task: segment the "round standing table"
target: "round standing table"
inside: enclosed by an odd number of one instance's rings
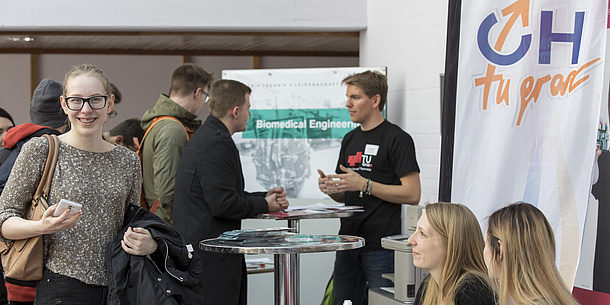
[[[295,210],[287,212],[266,213],[257,215],[257,219],[266,219],[287,220],[287,225],[296,233],[301,233],[300,222],[301,219],[315,219],[351,217],[355,213],[361,211],[362,207],[355,207],[351,209],[328,210],[321,213],[318,209],[316,212],[309,212],[306,210]],[[290,265],[289,267],[292,271],[291,276],[297,279],[300,279],[300,261],[298,252],[290,255],[288,262]],[[291,287],[290,295],[297,300],[300,300],[300,286]]]
[[[303,235],[291,233],[287,233],[277,236],[270,236],[266,238],[256,238],[240,241],[231,241],[221,240],[217,238],[204,240],[200,242],[200,249],[211,252],[238,254],[274,254],[274,305],[299,305],[299,300],[295,294],[295,289],[299,284],[299,278],[294,276],[296,264],[291,264],[291,257],[293,254],[335,251],[347,250],[359,248],[364,246],[364,239],[360,237],[341,235]]]

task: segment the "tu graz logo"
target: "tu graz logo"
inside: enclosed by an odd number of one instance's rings
[[[501,18],[496,10],[486,16],[478,27],[477,38],[477,45],[478,49],[487,61],[486,71],[475,77],[474,82],[475,87],[482,87],[481,110],[487,111],[491,92],[495,88],[495,104],[507,107],[516,99],[510,95],[517,93],[519,108],[515,116],[515,127],[520,125],[531,101],[537,102],[541,93],[545,92],[553,97],[563,98],[583,86],[590,77],[588,68],[601,62],[601,56],[590,60],[582,65],[578,66],[583,37],[585,19],[587,15],[585,11],[573,11],[573,24],[571,33],[554,32],[554,23],[565,22],[558,17],[556,12],[549,10],[542,10],[535,12],[533,16],[539,16],[539,25],[537,33],[530,26],[530,0],[517,0],[501,10]],[[571,71],[559,71],[553,75],[549,74],[537,76],[522,75],[521,83],[517,89],[511,91],[511,76],[505,74],[509,67],[519,62],[530,52],[534,35],[538,35],[538,56],[537,65],[546,67],[545,71],[552,70],[551,59],[553,47],[571,47]],[[515,50],[506,50],[508,37],[519,37],[518,46]],[[497,37],[490,37],[493,28],[502,26],[500,33]],[[512,31],[516,31],[521,35],[509,35]],[[561,63],[564,68],[566,63]]]
[[[348,166],[351,167],[355,167],[357,163],[361,163],[361,167],[371,168],[372,166],[372,157],[374,156],[363,154],[362,152],[358,152],[354,155],[352,155],[348,156]]]

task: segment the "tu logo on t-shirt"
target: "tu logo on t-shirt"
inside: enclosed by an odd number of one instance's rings
[[[348,156],[348,165],[351,167],[355,167],[357,163],[361,163],[361,167],[372,168],[372,162],[373,156],[376,156],[379,148],[379,145],[367,144],[365,147],[364,155],[362,152],[358,152],[354,155]]]

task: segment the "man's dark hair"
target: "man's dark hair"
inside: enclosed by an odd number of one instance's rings
[[[230,110],[237,106],[241,106],[246,102],[245,95],[251,93],[251,88],[241,82],[233,80],[223,80],[225,79],[216,81],[212,86],[209,93],[210,95],[210,102],[209,108],[210,114],[217,118],[223,118],[228,112]]]
[[[110,136],[116,136],[120,135],[123,136],[123,143],[127,146],[134,146],[133,138],[136,137],[140,143],[144,135],[144,131],[141,125],[141,121],[138,119],[132,118],[134,119],[128,119],[120,123],[115,127],[109,131]]]
[[[2,108],[0,108],[0,117],[4,117],[10,120],[14,127],[15,126],[16,126],[14,121],[12,117],[7,111]]]
[[[207,72],[197,64],[187,63],[179,66],[172,71],[170,82],[170,95],[175,94],[179,96],[185,96],[194,93],[199,88],[204,89],[213,82],[213,75]]]

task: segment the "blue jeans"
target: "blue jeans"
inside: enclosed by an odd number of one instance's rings
[[[334,281],[333,285],[334,295],[334,305],[342,305],[345,300],[351,300],[353,305],[360,305],[365,304],[367,297],[367,292],[369,288],[385,287],[393,287],[393,283],[389,280],[381,277],[381,273],[394,273],[394,251],[388,250],[378,250],[366,251],[359,249],[354,250],[338,251],[336,255],[334,270]]]

